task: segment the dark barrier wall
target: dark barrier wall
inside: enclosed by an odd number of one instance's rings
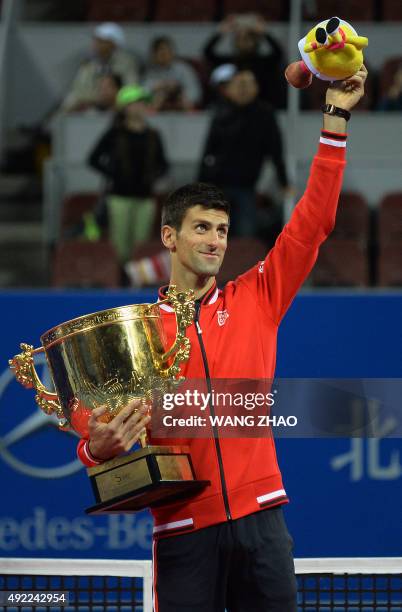
[[[2,329],[0,351],[0,474],[1,492],[0,517],[0,556],[25,556],[146,558],[150,556],[152,524],[149,514],[88,517],[82,509],[94,503],[85,471],[75,458],[76,437],[72,434],[58,432],[54,419],[45,416],[35,407],[33,391],[24,390],[15,382],[6,361],[17,352],[22,341],[38,346],[41,333],[61,322],[79,315],[126,303],[154,301],[155,293],[98,292],[84,293],[1,293],[0,295]],[[295,555],[300,556],[392,556],[401,554],[402,528],[402,441],[398,439],[362,439],[282,440],[277,441],[279,460],[291,502],[286,509],[286,517],[295,542]],[[282,324],[279,337],[277,377],[354,378],[402,378],[402,293],[389,294],[306,294],[298,297]],[[46,382],[47,374],[42,361],[37,369]],[[386,438],[387,423],[380,424]]]

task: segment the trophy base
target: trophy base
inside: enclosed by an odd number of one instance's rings
[[[87,470],[89,475],[97,504],[85,510],[89,514],[116,513],[134,513],[150,507],[171,503],[184,497],[194,495],[209,485],[210,481],[197,481],[195,477],[188,448],[183,447],[149,446],[125,456],[115,458],[100,465]]]
[[[195,481],[160,482],[145,487],[141,490],[131,494],[127,494],[110,501],[100,503],[90,507],[84,511],[88,514],[136,513],[147,508],[153,508],[166,503],[171,503],[185,497],[196,494],[210,484],[210,481]]]

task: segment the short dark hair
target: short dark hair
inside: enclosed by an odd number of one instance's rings
[[[187,210],[195,206],[200,205],[206,209],[210,209],[223,210],[229,217],[230,211],[230,206],[224,194],[220,189],[213,185],[207,183],[198,182],[187,184],[177,189],[169,194],[162,207],[161,220],[162,225],[168,225],[180,231],[180,229]]]

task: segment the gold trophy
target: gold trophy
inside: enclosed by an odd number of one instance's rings
[[[180,375],[180,364],[189,358],[190,342],[185,334],[194,317],[194,296],[192,291],[178,293],[175,286],[170,286],[166,299],[155,304],[139,304],[113,308],[80,317],[56,326],[41,336],[42,347],[36,349],[26,344],[21,344],[22,352],[9,361],[17,379],[25,388],[35,388],[37,405],[47,414],[57,414],[61,429],[73,429],[82,437],[88,436],[88,420],[93,409],[107,405],[107,418],[111,419],[133,399],[141,399],[143,403],[156,404],[163,393],[172,391],[183,379]],[[211,482],[196,480],[188,447],[148,445],[146,433],[140,437],[141,448],[128,454],[114,458],[87,470],[97,503],[85,511],[88,513],[132,512],[174,501],[184,496],[195,494]],[[175,341],[169,350],[165,350],[166,342],[159,307],[162,302],[169,302],[176,314],[177,332]],[[49,391],[41,382],[35,369],[33,355],[44,350],[56,392]]]

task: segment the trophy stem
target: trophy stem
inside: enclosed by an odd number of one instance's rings
[[[144,428],[141,432],[139,437],[139,441],[141,448],[145,448],[148,447],[148,436],[146,428]],[[150,414],[151,406],[151,398],[146,396],[141,398],[141,402],[142,406],[146,406],[148,409],[148,414]]]
[[[146,430],[142,430],[144,431],[140,433],[139,441],[141,448],[146,448],[148,445],[148,439]]]

